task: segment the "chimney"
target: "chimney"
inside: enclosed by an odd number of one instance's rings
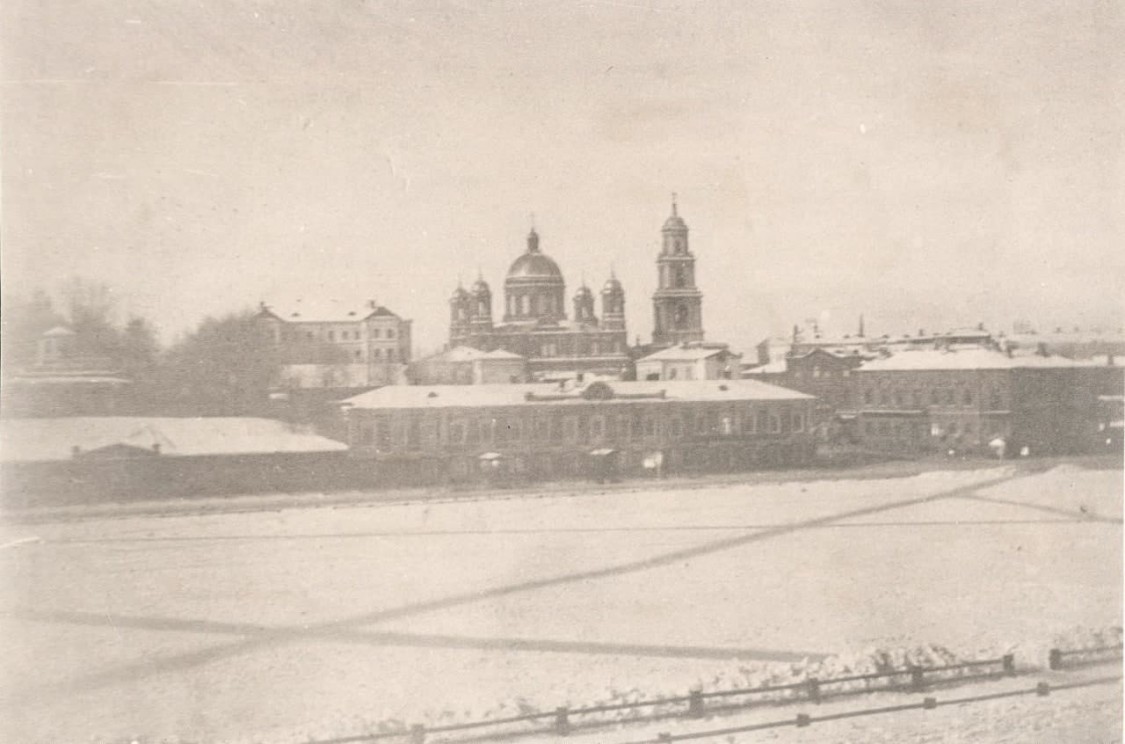
[[[161,454],[161,444],[157,442],[154,442],[151,447],[153,452],[158,455]]]
[[[378,305],[375,299],[369,299],[367,302],[367,307],[372,310],[378,309]]]

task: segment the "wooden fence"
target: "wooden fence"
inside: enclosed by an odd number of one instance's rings
[[[568,735],[574,730],[621,723],[620,719],[596,721],[587,719],[623,711],[650,711],[627,720],[633,721],[681,718],[702,719],[708,714],[748,708],[760,704],[805,701],[817,704],[826,699],[879,691],[905,691],[918,693],[942,686],[997,677],[1011,677],[1017,674],[1013,655],[1009,654],[998,658],[930,667],[912,666],[902,669],[824,679],[810,678],[787,684],[714,691],[692,690],[687,695],[573,708],[559,707],[553,710],[509,717],[427,727],[418,724],[406,729],[312,741],[308,744],[348,744],[396,739],[415,744],[424,744],[429,737],[460,733],[471,734],[460,741],[510,739],[532,734]],[[812,717],[802,713],[795,718],[743,727],[677,735],[663,734],[653,742],[671,742],[793,725],[800,727],[816,722],[905,710],[934,708],[940,703],[928,696],[922,702]],[[1048,660],[1051,670],[1110,661],[1122,656],[1122,645],[1076,650],[1050,649]],[[1000,698],[1033,693],[1046,696],[1051,688],[1042,681],[1036,688],[944,701],[942,705]],[[1086,682],[1053,687],[1059,689],[1083,686]],[[488,729],[499,729],[485,734],[471,733]],[[1099,678],[1102,682],[1121,677]]]
[[[711,713],[747,708],[761,703],[792,702],[803,699],[817,704],[824,699],[884,690],[905,690],[917,692],[953,682],[1015,675],[1014,657],[1007,655],[999,658],[934,667],[917,667],[826,679],[809,678],[795,683],[716,691],[691,690],[687,695],[573,708],[561,707],[548,711],[495,719],[427,727],[416,725],[408,729],[374,733],[316,741],[309,744],[346,744],[404,738],[411,744],[424,744],[428,737],[461,732],[467,733],[488,728],[500,729],[519,726],[515,730],[497,731],[492,735],[478,738],[512,738],[535,733],[552,733],[563,736],[578,728],[589,728],[619,721],[579,721],[620,711],[650,711],[647,715],[639,715],[630,720],[658,720],[664,718],[702,718]]]

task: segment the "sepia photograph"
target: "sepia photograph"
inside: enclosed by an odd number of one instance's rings
[[[1122,632],[1125,457],[1125,5],[1119,0],[77,0],[3,0],[0,28],[0,741],[15,744],[662,744],[1106,744],[1123,741]]]

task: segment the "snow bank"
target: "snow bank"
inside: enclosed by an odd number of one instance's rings
[[[873,647],[857,653],[834,655],[823,660],[792,663],[740,664],[699,680],[694,689],[711,692],[799,685],[811,679],[819,680],[824,696],[846,693],[874,692],[905,686],[909,681],[909,668],[942,669],[926,675],[927,684],[980,677],[982,671],[997,672],[1000,668],[984,670],[974,667],[946,669],[942,668],[968,662],[998,659],[1008,653],[1014,654],[1017,672],[1029,672],[1046,668],[1049,649],[1081,650],[1116,645],[1122,643],[1122,627],[1112,627],[1099,629],[1081,627],[1040,640],[985,650],[964,657],[938,644],[901,647]],[[428,727],[537,714],[550,714],[563,704],[572,709],[619,705],[686,696],[689,690],[671,689],[652,678],[647,685],[623,689],[609,688],[594,699],[530,701],[520,697],[481,711],[432,711],[413,723],[422,723]],[[665,713],[684,713],[686,702],[679,700],[671,703],[597,714],[597,721],[623,722]],[[808,699],[805,688],[775,690],[743,698],[732,696],[734,700],[750,699],[761,702],[782,703]],[[392,717],[360,728],[365,733],[409,730],[408,722]],[[902,672],[893,677],[832,683],[833,679]],[[551,723],[548,719],[527,723],[529,728],[540,728]]]

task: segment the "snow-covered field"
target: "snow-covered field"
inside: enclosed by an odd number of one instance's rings
[[[770,678],[835,655],[926,645],[966,658],[1015,651],[1020,665],[1042,665],[1051,642],[1121,625],[1121,472],[1064,465],[1036,475],[1007,467],[929,473],[907,478],[729,485],[694,488],[309,509],[204,516],[126,517],[67,523],[5,526],[0,537],[0,649],[3,741],[296,741],[360,733],[380,722],[475,718],[526,704],[543,709],[633,695],[682,694],[697,684],[710,688]]]

